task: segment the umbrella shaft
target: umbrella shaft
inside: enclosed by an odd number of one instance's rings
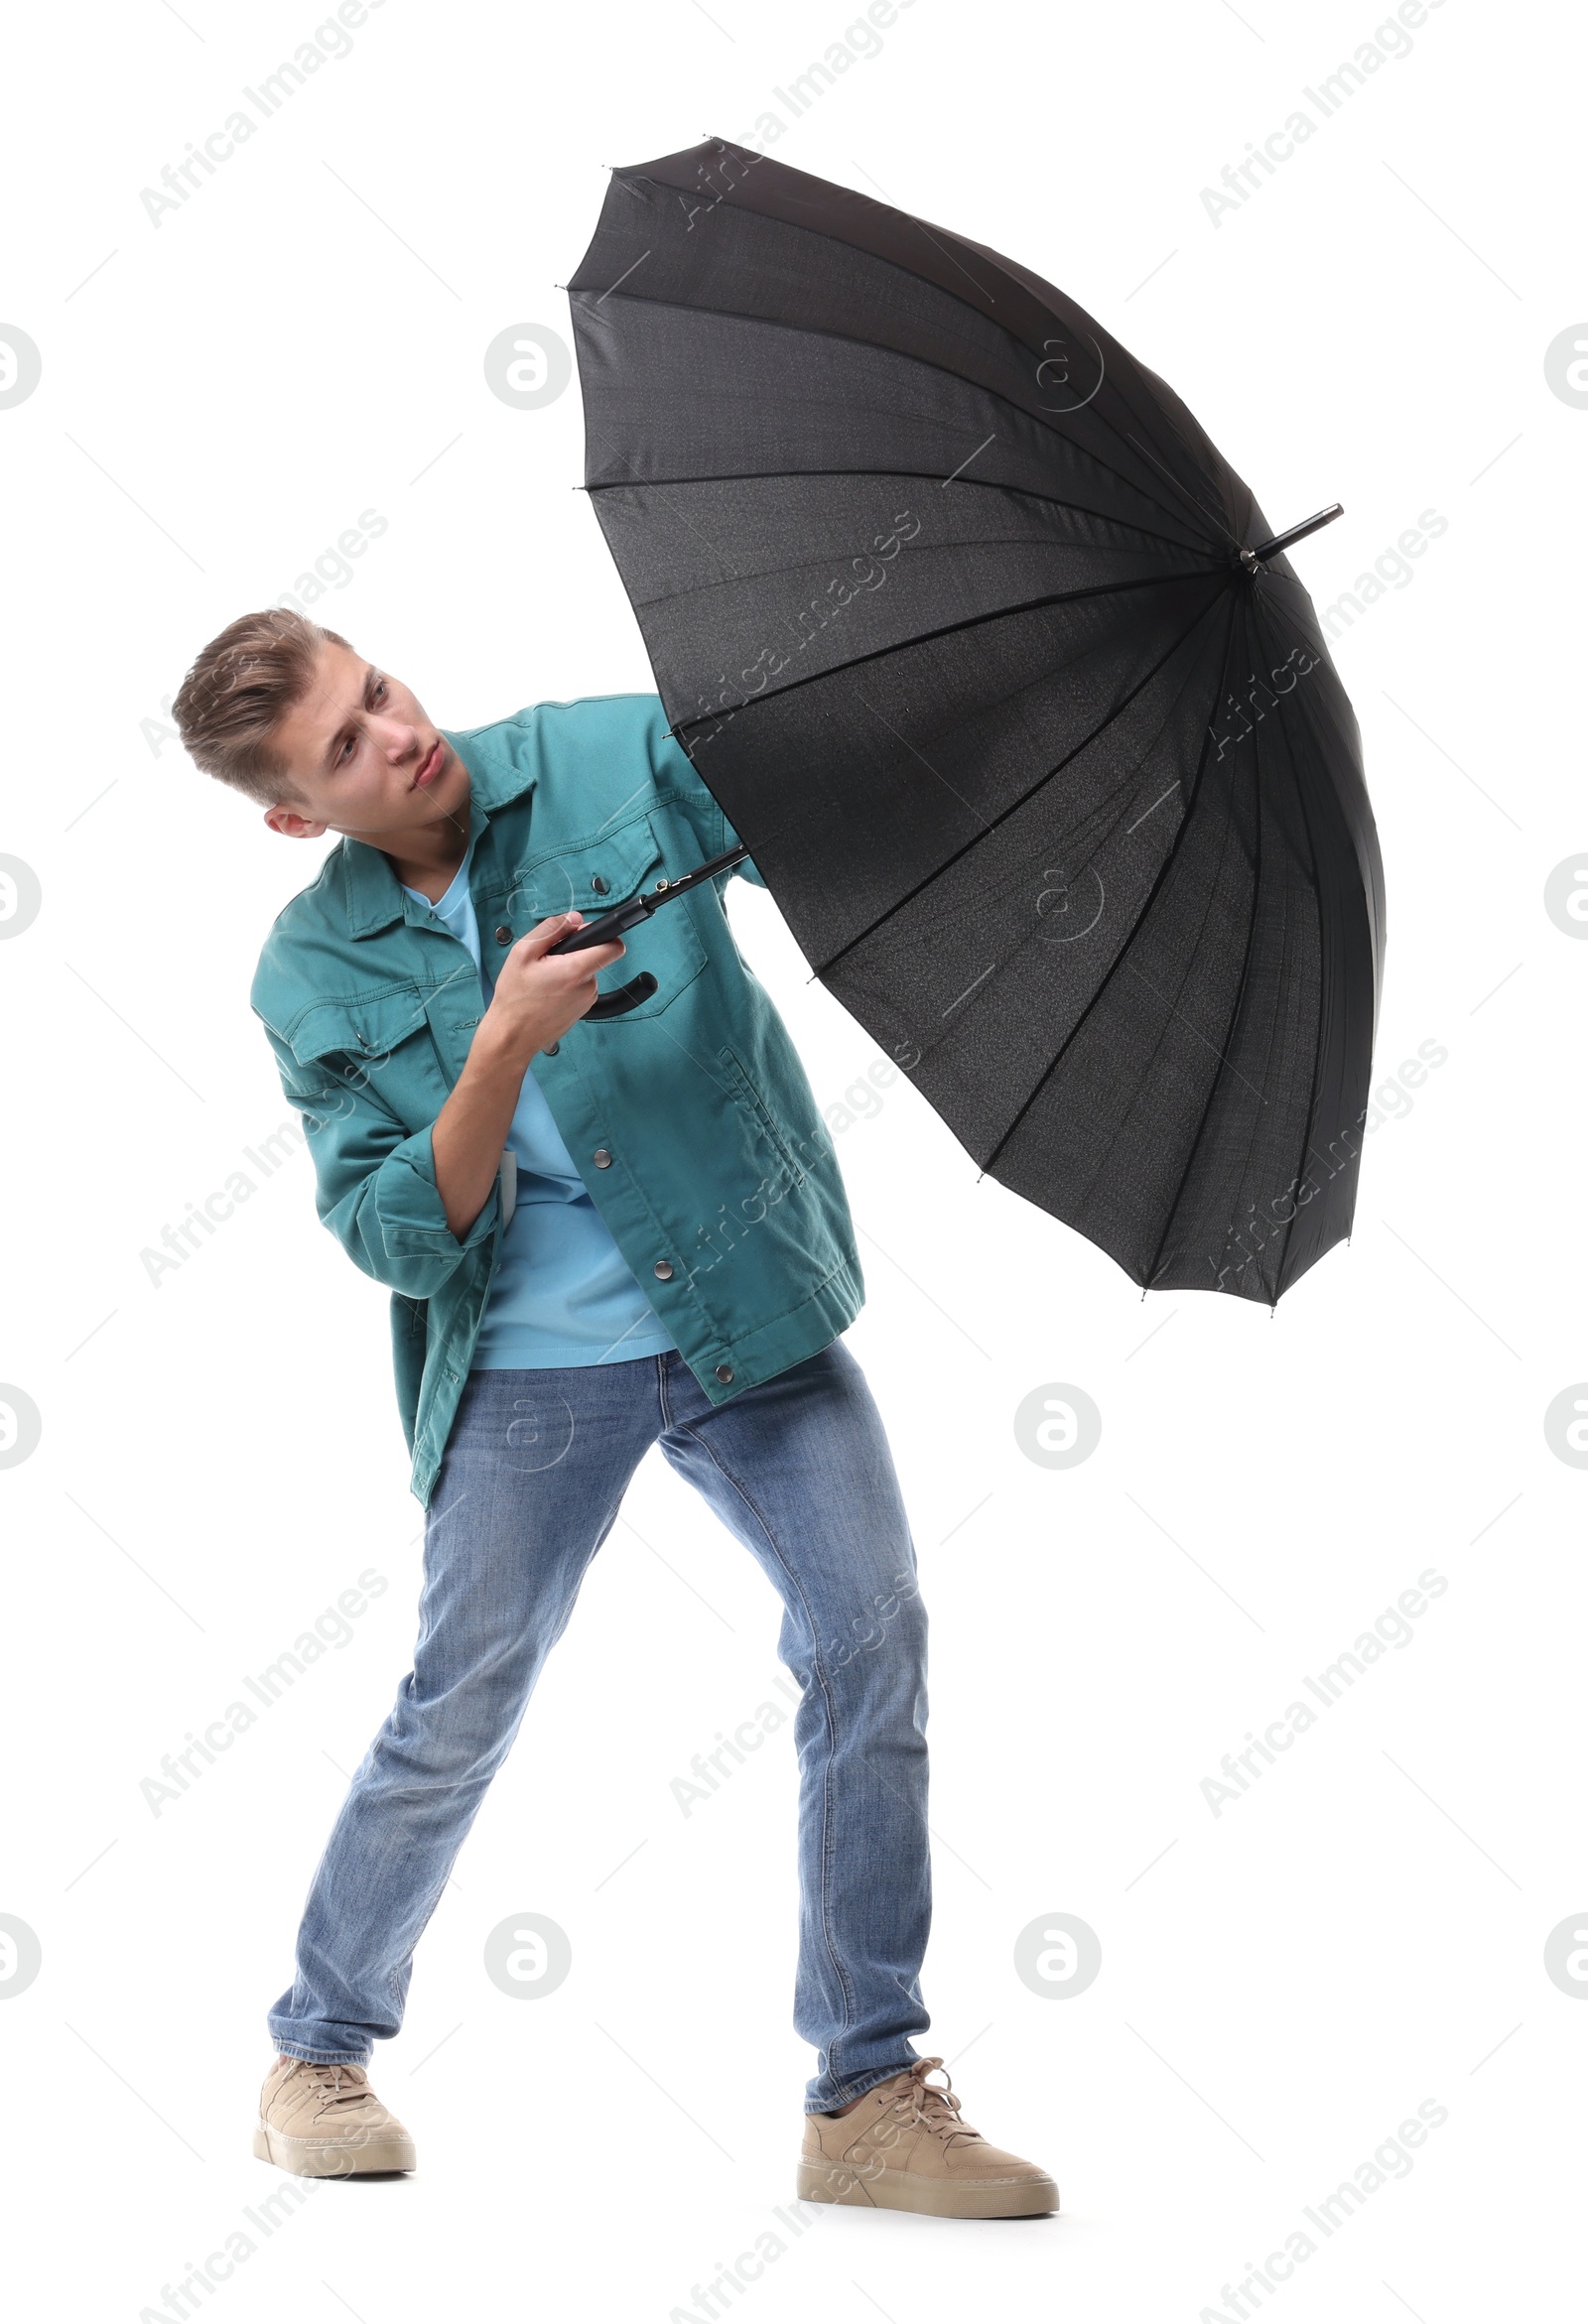
[[[574,952],[608,942],[647,919],[658,907],[748,857],[749,849],[742,842],[673,880],[662,880],[650,892],[633,897],[614,907],[549,949],[553,955]]]

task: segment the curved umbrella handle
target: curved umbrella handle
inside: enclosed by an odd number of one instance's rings
[[[599,996],[580,1021],[608,1019],[625,1013],[645,1000],[657,989],[657,979],[648,971],[642,971],[625,984]]]

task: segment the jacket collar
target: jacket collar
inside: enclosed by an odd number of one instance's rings
[[[343,834],[340,842],[348,933],[355,939],[374,935],[406,916],[407,898],[390,856],[378,848]],[[480,750],[477,739],[443,727],[439,729],[463,762],[469,776],[469,818],[468,846],[472,848],[494,813],[534,788],[536,772]]]

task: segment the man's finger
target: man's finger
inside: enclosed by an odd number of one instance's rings
[[[566,911],[546,918],[518,941],[513,950],[526,959],[540,958],[555,944],[583,924],[583,915],[577,911]]]
[[[622,956],[626,948],[620,939],[613,939],[596,946],[588,947],[575,954],[555,956],[555,963],[560,965],[564,961],[580,964],[582,972],[594,975]]]

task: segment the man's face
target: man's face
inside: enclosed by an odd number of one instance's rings
[[[396,851],[421,829],[446,819],[466,832],[468,784],[467,770],[408,688],[341,645],[321,647],[314,680],[302,700],[280,720],[273,734],[301,803],[278,804],[265,811],[266,825],[287,837],[319,838],[330,829]]]

